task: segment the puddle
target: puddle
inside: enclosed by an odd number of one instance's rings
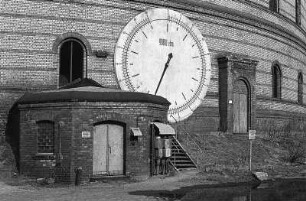
[[[162,200],[175,201],[179,200],[186,201],[302,201],[306,200],[306,179],[296,179],[294,180],[279,180],[266,182],[259,185],[243,185],[219,186],[197,185],[193,186],[183,187],[179,189],[171,191],[149,191],[138,191],[130,192],[130,194],[139,195],[144,195],[149,197],[162,198]]]

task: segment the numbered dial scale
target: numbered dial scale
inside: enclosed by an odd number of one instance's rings
[[[206,43],[201,33],[190,20],[178,12],[167,9],[150,9],[138,15],[127,24],[120,35],[115,50],[115,57],[114,59],[117,77],[121,88],[125,90],[149,93],[158,95],[166,98],[171,104],[168,113],[168,120],[171,122],[177,122],[185,119],[190,116],[193,112],[201,103],[206,93],[210,78],[210,57]]]

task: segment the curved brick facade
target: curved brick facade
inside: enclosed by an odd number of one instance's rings
[[[305,76],[306,54],[306,2],[301,0],[301,24],[296,24],[296,1],[280,0],[278,12],[274,12],[269,9],[269,0],[174,0],[170,1],[148,0],[117,0],[111,1],[103,0],[99,1],[89,0],[55,0],[51,1],[37,0],[1,0],[0,5],[0,54],[1,58],[0,85],[1,110],[0,117],[0,130],[4,133],[8,111],[15,101],[26,91],[31,90],[35,91],[58,88],[59,82],[59,49],[64,39],[71,37],[75,38],[82,42],[86,50],[84,64],[87,68],[86,72],[88,76],[106,87],[119,88],[115,73],[113,62],[114,48],[121,31],[132,18],[144,10],[155,7],[166,7],[182,13],[194,22],[206,39],[212,58],[212,76],[207,96],[203,103],[190,118],[182,122],[189,132],[214,132],[219,131],[230,132],[232,113],[231,103],[233,91],[230,86],[234,87],[235,79],[245,79],[246,71],[237,70],[242,65],[244,69],[253,68],[257,69],[247,81],[253,87],[250,87],[248,128],[267,132],[271,123],[280,128],[285,125],[299,125],[297,130],[302,131],[304,127],[304,119],[306,112],[305,104],[298,104],[298,73],[302,72]],[[277,61],[282,72],[281,89],[281,99],[272,99],[272,76],[271,67]],[[101,49],[109,54],[106,58],[96,57],[95,52]],[[228,126],[220,125],[220,121],[224,117],[228,122]],[[220,118],[222,108],[228,112],[227,116]],[[220,73],[221,66],[228,69],[225,74]],[[226,81],[222,81],[219,76],[226,76]],[[302,101],[306,103],[305,94]],[[302,91],[306,92],[306,86]]]
[[[77,90],[80,97],[76,99],[68,100],[49,101],[38,99],[35,93],[27,94],[19,100],[15,112],[10,115],[10,125],[8,131],[10,135],[9,141],[14,151],[18,164],[18,168],[21,174],[38,177],[47,177],[54,173],[56,178],[60,181],[73,182],[75,179],[75,168],[82,167],[83,179],[87,180],[94,175],[94,156],[93,152],[100,153],[93,147],[97,144],[97,140],[102,133],[96,130],[98,125],[120,125],[122,128],[122,145],[123,159],[122,170],[124,175],[144,177],[150,176],[151,168],[151,123],[155,121],[165,122],[166,120],[169,103],[166,99],[158,96],[159,102],[153,101],[143,101],[138,93],[127,92],[134,95],[133,101],[123,101],[127,99],[119,95],[127,93],[112,89],[113,94],[117,92],[117,101],[106,100],[105,97],[110,95],[109,89],[94,87],[82,87]],[[136,127],[139,128],[143,134],[136,140],[132,138],[131,129]],[[37,93],[42,96],[46,93],[51,93],[55,94],[76,92],[74,88],[73,89]],[[101,96],[95,100],[82,100],[83,90],[95,97]],[[43,135],[39,131],[39,122],[47,122],[51,123],[51,127],[44,128]],[[52,150],[45,151],[48,145],[52,146]],[[52,135],[46,138],[48,132]],[[47,131],[48,128],[53,130]],[[148,96],[148,94],[142,94]]]

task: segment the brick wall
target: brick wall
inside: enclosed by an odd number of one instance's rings
[[[46,108],[42,109],[37,106],[32,112],[31,106],[27,107],[20,106],[20,118],[19,123],[20,131],[19,135],[20,139],[19,143],[20,167],[20,172],[21,174],[39,177],[49,177],[56,164],[56,156],[52,154],[53,155],[46,155],[38,154],[37,149],[37,122],[40,121],[46,120],[54,122],[54,126],[55,146],[55,150],[59,150],[59,145],[61,145],[61,152],[64,159],[61,165],[65,171],[61,173],[66,174],[70,173],[71,153],[69,147],[71,147],[71,131],[70,127],[72,124],[72,116],[68,107],[62,107],[60,110],[54,111],[53,108]],[[61,121],[65,122],[64,126],[60,127],[57,123]],[[70,179],[67,175],[66,182]]]
[[[81,102],[79,103],[52,103],[24,105],[19,105],[20,111],[20,171],[22,174],[40,177],[47,177],[52,170],[57,170],[57,167],[48,165],[48,161],[55,164],[61,161],[57,157],[59,150],[59,146],[61,143],[61,151],[63,158],[61,162],[62,171],[60,175],[56,175],[60,179],[73,182],[75,178],[74,168],[82,167],[83,171],[83,177],[86,181],[93,175],[93,140],[94,126],[101,123],[106,122],[121,123],[124,128],[124,170],[127,175],[148,177],[150,174],[150,156],[151,150],[150,123],[156,120],[163,122],[166,121],[167,111],[167,106],[158,105],[149,103],[115,103]],[[36,122],[42,120],[49,120],[55,122],[55,152],[53,156],[54,160],[49,161],[46,157],[37,153],[37,127]],[[130,127],[139,127],[143,133],[143,137],[139,137],[139,141],[133,143],[130,139]],[[82,138],[82,131],[89,131],[92,135],[88,138]]]
[[[196,110],[194,115],[181,124],[190,124],[191,130],[204,131],[216,131],[219,127],[218,122],[218,69],[217,58],[227,53],[244,54],[257,61],[256,84],[257,108],[261,110],[284,111],[294,111],[305,114],[305,106],[296,104],[297,98],[297,74],[300,70],[305,77],[306,57],[305,53],[306,29],[306,3],[302,0],[302,26],[298,28],[293,19],[294,13],[293,9],[294,1],[280,0],[280,14],[274,13],[267,9],[268,0],[236,1],[191,0],[187,1],[183,0],[163,1],[154,0],[144,1],[137,0],[129,1],[118,0],[110,1],[91,1],[87,0],[71,1],[15,0],[2,0],[0,4],[0,55],[1,59],[0,80],[1,107],[0,112],[1,117],[0,128],[2,134],[4,132],[8,112],[12,105],[26,90],[37,90],[54,89],[58,87],[59,63],[58,49],[61,41],[67,37],[76,37],[85,44],[87,53],[87,63],[88,77],[93,79],[105,86],[113,88],[119,88],[116,78],[113,62],[114,47],[121,31],[128,22],[135,16],[146,9],[157,7],[165,7],[173,9],[182,13],[192,20],[202,33],[205,38],[212,56],[212,76],[207,96],[201,107]],[[282,99],[278,101],[271,100],[271,66],[274,61],[279,61],[283,73],[282,88]],[[97,58],[93,52],[97,50],[106,50],[110,55],[106,58]],[[212,122],[213,126],[205,126],[207,121]],[[306,102],[306,96],[303,95],[304,102]]]

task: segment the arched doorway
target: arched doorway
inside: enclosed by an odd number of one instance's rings
[[[249,122],[250,117],[249,116],[250,112],[249,105],[250,107],[249,98],[249,89],[248,85],[246,81],[241,79],[239,79],[234,83],[233,94],[233,133],[246,133],[248,132]]]
[[[123,137],[124,127],[121,125],[109,123],[105,124],[99,124],[94,126],[93,145],[93,175],[119,175],[123,174]]]

